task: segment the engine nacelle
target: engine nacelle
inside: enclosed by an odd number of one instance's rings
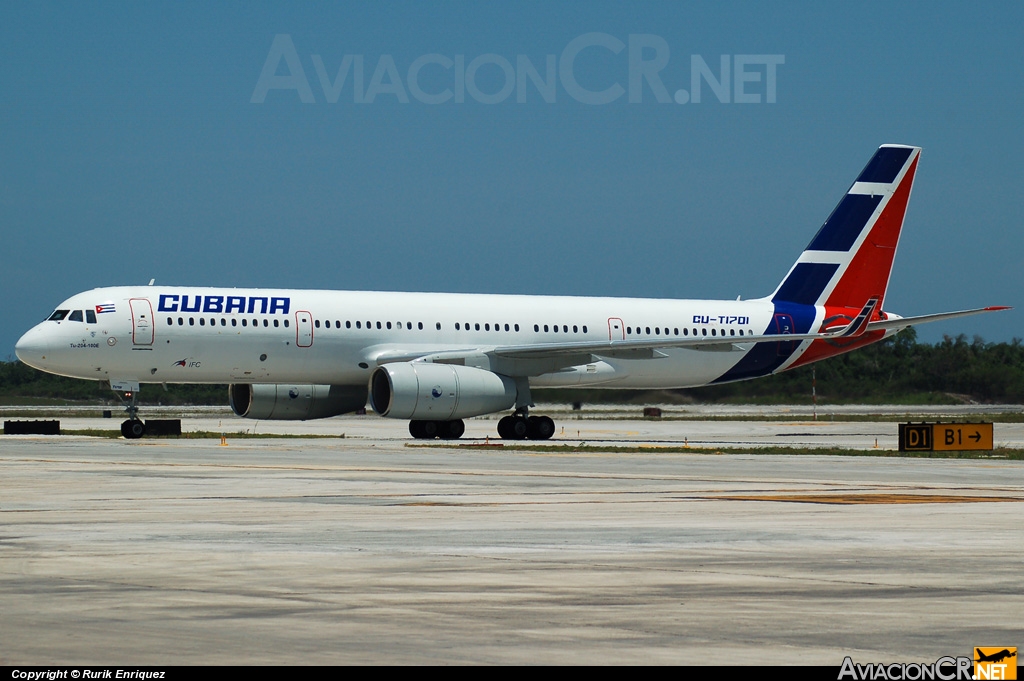
[[[464,366],[418,362],[385,364],[374,371],[370,379],[370,402],[373,410],[382,416],[404,419],[444,421],[465,418],[506,410],[516,403],[517,391],[513,380],[486,370]]]
[[[354,411],[366,407],[367,391],[366,386],[263,384],[231,384],[229,388],[229,403],[235,414],[246,418],[274,420],[304,420],[330,417]]]

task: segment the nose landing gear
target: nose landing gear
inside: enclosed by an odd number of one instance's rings
[[[127,402],[125,409],[128,415],[128,419],[121,423],[121,433],[127,439],[137,439],[142,438],[145,433],[145,423],[138,416],[139,409],[137,404],[139,388],[137,384],[128,386],[120,386],[112,385],[113,389],[118,392],[123,402]]]

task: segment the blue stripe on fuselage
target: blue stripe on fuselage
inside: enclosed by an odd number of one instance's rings
[[[780,340],[756,343],[738,363],[723,375],[713,381],[714,384],[748,379],[768,375],[777,369],[791,357],[801,343],[797,341],[784,341],[785,335],[779,333],[777,320],[788,315],[793,324],[792,334],[808,334],[815,317],[815,307],[811,305],[804,305],[781,301],[776,301],[774,314],[763,334],[779,334]]]

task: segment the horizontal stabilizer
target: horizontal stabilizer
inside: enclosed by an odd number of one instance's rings
[[[990,312],[1008,310],[1013,308],[1008,306],[990,306],[982,308],[910,317],[896,317],[881,321],[869,322],[867,330],[871,331],[893,329],[900,329],[920,324],[968,316]]]

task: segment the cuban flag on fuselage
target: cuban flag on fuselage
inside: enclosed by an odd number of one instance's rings
[[[105,304],[96,305],[95,310],[97,314],[107,313],[111,313],[115,312],[115,305],[112,303],[103,303]]]

